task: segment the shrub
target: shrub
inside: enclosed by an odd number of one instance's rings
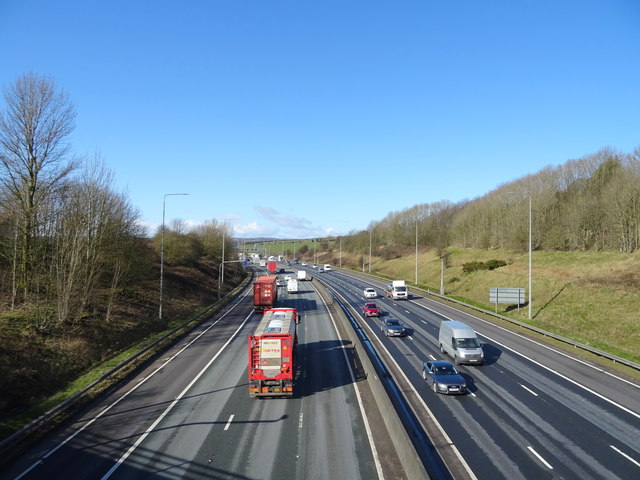
[[[500,267],[508,265],[506,261],[493,259],[486,262],[477,261],[469,262],[462,265],[463,273],[471,273],[475,271],[482,270],[493,270]]]
[[[474,261],[463,264],[462,269],[465,274],[471,273],[475,271],[482,270],[486,269],[484,262],[477,261]]]
[[[486,269],[491,270],[493,270],[497,268],[502,267],[507,265],[507,262],[500,260],[493,259],[491,260],[490,260],[485,263]]]

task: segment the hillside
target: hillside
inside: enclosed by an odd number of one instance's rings
[[[0,377],[3,381],[0,390],[0,420],[19,413],[58,391],[100,362],[133,345],[189,318],[204,307],[213,304],[217,297],[218,266],[215,261],[202,260],[191,266],[165,265],[164,282],[163,323],[158,323],[159,289],[159,269],[155,266],[149,270],[145,279],[129,287],[121,293],[117,306],[110,314],[110,319],[106,322],[105,303],[96,302],[93,310],[77,323],[67,323],[46,331],[35,329],[25,316],[28,312],[18,311],[4,311],[0,313]],[[228,290],[240,283],[239,269],[229,268],[225,273],[225,284]]]
[[[499,304],[498,312],[529,324],[636,362],[640,362],[640,322],[637,311],[640,300],[640,253],[629,254],[613,252],[534,252],[532,258],[532,320],[528,320],[528,309]],[[446,295],[494,311],[495,305],[489,303],[489,287],[528,287],[528,253],[515,252],[506,250],[450,249],[444,281]],[[385,260],[379,257],[372,257],[371,273],[391,278],[402,278],[414,284],[416,263],[415,249],[406,248],[396,252],[397,258]],[[419,251],[418,285],[438,293],[440,286],[440,258],[430,251]],[[467,274],[463,273],[463,264],[474,261],[486,262],[493,259],[504,260],[508,265],[492,270],[483,270]],[[342,254],[342,266],[362,272],[362,256]],[[339,265],[338,253],[334,251],[320,254],[317,262]]]

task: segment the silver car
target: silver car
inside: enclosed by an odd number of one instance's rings
[[[407,336],[407,331],[400,320],[396,318],[386,318],[381,321],[381,329],[386,336]]]

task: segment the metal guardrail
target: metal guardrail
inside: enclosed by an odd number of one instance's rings
[[[349,311],[348,302],[334,289],[319,279],[314,287],[330,308],[337,307],[334,311],[347,339],[351,344],[360,362],[387,430],[396,448],[398,456],[408,479],[451,478],[442,470],[445,466],[440,464],[434,454],[435,449],[425,432],[419,429],[410,407],[396,381],[383,360],[379,356],[367,335]],[[414,441],[422,446],[422,457],[414,445]],[[404,422],[414,427],[407,429]]]
[[[152,356],[178,338],[181,330],[185,330],[195,327],[202,318],[218,310],[231,301],[252,279],[254,275],[248,275],[239,286],[201,312],[188,319],[177,326],[101,376],[96,380],[76,394],[57,405],[23,427],[19,430],[0,441],[0,466],[11,460],[15,455],[15,450],[19,451],[21,445],[28,443],[42,431],[48,431],[50,427],[61,421],[59,417],[63,417],[86,400],[92,399],[112,385],[111,380],[118,375],[125,377],[134,371],[138,360],[147,360],[147,356]]]
[[[443,301],[451,302],[482,313],[486,315],[506,321],[525,329],[530,330],[539,334],[586,351],[616,363],[622,364],[636,370],[640,371],[640,364],[592,347],[590,346],[553,333],[500,314],[447,297],[424,289],[409,285],[410,291],[417,291],[426,296],[430,296],[438,298]],[[373,278],[380,281],[387,282],[387,278],[369,274],[362,274],[358,272],[349,270],[341,269],[342,273],[350,273],[359,276],[363,276]]]

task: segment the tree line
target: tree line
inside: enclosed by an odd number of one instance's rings
[[[433,248],[442,253],[449,247],[525,250],[529,248],[529,216],[531,211],[531,247],[536,250],[589,251],[614,250],[629,253],[637,251],[640,246],[640,146],[627,155],[609,147],[556,167],[547,167],[537,173],[503,184],[481,197],[456,203],[445,201],[416,205],[398,212],[392,212],[379,221],[372,221],[366,230],[352,232],[342,239],[344,251],[367,252],[371,241],[375,254],[386,257],[399,255],[398,247],[420,246]]]
[[[80,319],[98,299],[106,306],[106,322],[119,295],[127,286],[147,275],[157,265],[160,246],[160,230],[150,240],[138,214],[124,194],[115,191],[113,176],[99,156],[90,159],[74,156],[69,139],[75,127],[76,109],[66,92],[58,88],[53,80],[33,74],[24,74],[4,91],[4,107],[0,112],[0,298],[2,311],[30,311],[29,317],[40,331]],[[183,221],[175,220],[165,228],[165,263],[191,264],[203,257],[221,258],[223,238],[231,239],[226,226],[213,220],[187,233]]]

